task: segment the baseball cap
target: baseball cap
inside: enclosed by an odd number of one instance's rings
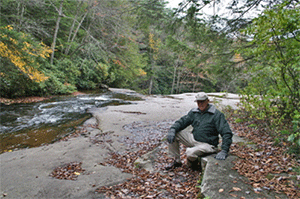
[[[206,93],[205,92],[202,92],[198,93],[195,97],[195,99],[196,97],[195,102],[198,101],[202,101],[208,99],[208,97]]]

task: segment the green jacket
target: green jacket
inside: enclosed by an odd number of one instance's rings
[[[190,125],[194,128],[192,132],[196,141],[203,142],[210,144],[217,147],[219,140],[219,133],[222,137],[222,147],[221,145],[222,150],[229,151],[230,146],[232,142],[232,137],[233,135],[228,123],[227,122],[223,113],[216,109],[213,105],[209,104],[209,108],[203,113],[197,108],[190,110],[188,114],[182,117],[173,124],[170,128],[174,128],[177,133],[184,129]]]

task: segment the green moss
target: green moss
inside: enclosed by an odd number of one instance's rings
[[[244,121],[240,118],[237,118],[235,121],[236,123],[240,123]]]
[[[241,142],[236,143],[240,146],[245,146],[247,144],[243,142]]]
[[[277,146],[278,146],[279,142],[280,144],[280,139],[278,138],[274,138],[274,145]]]
[[[250,124],[249,127],[256,127],[258,125],[254,124]]]
[[[265,150],[261,148],[257,148],[256,147],[255,152],[259,152]]]

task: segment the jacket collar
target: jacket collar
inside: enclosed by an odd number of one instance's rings
[[[208,112],[214,114],[216,110],[215,106],[210,104],[209,103],[209,108],[204,112]],[[193,112],[197,112],[201,113],[202,112],[198,109],[200,108],[193,108],[192,110]]]

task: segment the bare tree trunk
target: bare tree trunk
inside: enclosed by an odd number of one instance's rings
[[[19,14],[20,6],[21,2],[20,4],[20,1],[17,5],[17,16],[21,15]],[[15,20],[15,24],[19,23],[18,22],[16,17]]]
[[[177,63],[174,68],[173,77],[172,85],[171,94],[173,94],[175,85],[176,77],[176,72],[178,65],[177,67]]]
[[[215,11],[215,2],[216,4],[215,0],[214,0],[213,5],[213,15],[214,17],[216,12]]]
[[[198,75],[196,73],[196,80],[193,85],[193,90],[191,91],[195,92],[196,86],[198,83]]]
[[[70,29],[68,38],[67,43],[69,43],[68,47],[66,48],[65,53],[67,55],[69,51],[71,44],[70,43],[72,35],[73,30],[76,22],[77,20],[77,14],[73,20],[73,22]]]
[[[60,7],[58,11],[58,18],[56,23],[55,32],[54,34],[52,46],[51,45],[52,52],[50,60],[50,64],[52,65],[53,64],[55,49],[57,36],[59,28],[60,21],[62,16],[62,12],[63,4],[64,0],[61,0],[60,5]]]
[[[149,94],[150,96],[152,92],[153,80],[153,76],[150,77],[149,90]]]
[[[152,93],[153,83],[154,76],[153,74],[154,68],[154,64],[152,59],[151,68],[151,73],[152,73],[150,78],[149,89],[149,95],[153,94]]]
[[[87,10],[79,23],[74,33],[73,34],[73,36],[71,40],[70,41],[71,35],[73,31],[73,28],[74,27],[75,23],[77,20],[77,15],[73,22],[72,26],[73,26],[72,28],[71,28],[68,40],[68,43],[72,43],[74,40],[82,24],[88,13],[88,10]],[[68,54],[71,47],[71,44],[69,44],[65,51],[66,56]]]
[[[179,58],[178,58],[175,63],[173,75],[173,79],[172,84],[171,94],[173,94],[175,89],[175,85],[176,79],[177,68],[179,67]]]
[[[181,72],[182,71],[178,70],[177,82],[176,89],[176,94],[178,94],[180,90],[180,84]]]
[[[85,29],[87,34],[86,35],[84,38],[82,38],[81,44],[74,50],[69,54],[71,56],[69,57],[73,56],[73,53],[74,55],[76,51],[77,51],[83,46],[87,43],[89,42],[87,41],[90,36],[91,38],[90,32],[90,28],[91,30],[92,23],[89,23],[87,28]]]
[[[21,26],[23,22],[24,19],[22,18],[24,18],[25,6],[23,3],[19,2],[17,8],[17,16],[15,22],[17,30],[21,30]]]
[[[153,72],[154,74],[154,60],[153,55],[154,54],[150,53],[151,65],[151,74],[149,86],[149,92],[148,92],[150,96],[152,94],[153,82],[154,76]]]

